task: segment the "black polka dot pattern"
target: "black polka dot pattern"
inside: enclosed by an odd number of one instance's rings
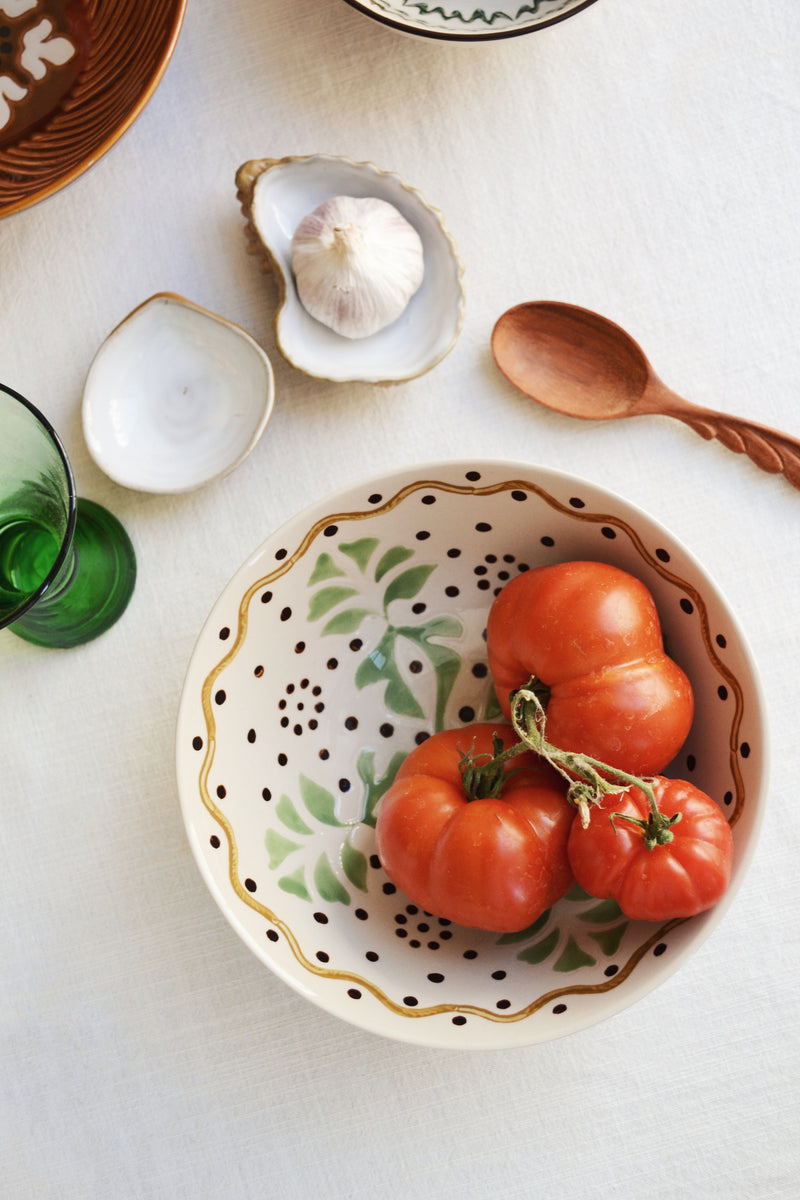
[[[274,912],[275,924],[265,917],[261,945],[291,965],[294,939],[318,974],[337,978],[338,995],[362,1015],[382,1005],[372,989],[392,977],[390,1001],[428,1021],[427,1009],[444,1009],[439,1020],[465,1043],[482,1018],[471,1011],[474,988],[497,1029],[529,1005],[543,976],[554,994],[536,1019],[557,1021],[570,1011],[570,981],[610,988],[624,985],[632,952],[654,931],[621,930],[621,921],[582,925],[574,914],[591,908],[591,899],[572,909],[562,900],[543,929],[515,940],[463,929],[412,904],[385,875],[362,826],[323,827],[304,804],[300,775],[329,794],[335,806],[359,805],[395,755],[425,741],[435,730],[431,702],[437,675],[422,631],[415,641],[404,633],[485,611],[507,582],[535,566],[561,560],[576,528],[597,557],[640,554],[649,572],[663,569],[665,608],[675,646],[684,625],[696,640],[702,626],[709,652],[721,666],[706,698],[732,729],[741,693],[730,667],[728,626],[708,629],[702,591],[674,580],[681,569],[666,545],[634,546],[627,525],[609,506],[599,518],[591,493],[563,493],[548,506],[523,484],[482,498],[486,472],[471,469],[462,479],[476,500],[461,525],[440,515],[454,504],[453,494],[428,484],[402,499],[410,518],[402,537],[382,541],[380,521],[397,500],[394,488],[368,491],[361,500],[363,523],[342,515],[317,528],[309,551],[288,543],[266,553],[268,585],[253,591],[248,630],[232,604],[206,634],[222,667],[205,697],[206,712],[186,738],[196,776],[209,755],[208,795],[238,834],[236,813],[241,805],[275,835],[275,867],[259,849],[237,843],[240,897],[261,913]],[[491,686],[483,629],[464,637],[432,634],[432,645],[456,650],[460,667],[443,715],[450,726],[483,719]],[[422,718],[386,702],[386,676],[369,677],[368,663],[377,668],[387,645],[395,649],[400,681],[412,696],[426,698]],[[200,841],[224,886],[234,861],[224,823],[210,807]],[[704,746],[690,741],[681,753],[680,767],[702,787],[708,774]],[[422,585],[381,604],[389,581],[422,564],[431,568]],[[310,598],[324,587],[353,591],[315,621],[308,619]],[[341,872],[340,851],[349,844],[362,856],[363,887]],[[756,747],[745,721],[731,752],[744,773]],[[738,783],[730,779],[717,797],[727,816],[739,811]],[[377,578],[381,555],[401,544],[406,556]],[[669,961],[669,940],[650,941],[645,959]],[[323,847],[334,870],[334,885],[314,873]],[[308,584],[318,556],[326,554],[329,573]],[[298,819],[294,827],[286,823],[287,797]],[[569,936],[577,942],[581,956],[566,951]],[[336,893],[335,882],[343,882],[347,903]],[[235,757],[248,783],[228,763]],[[390,625],[395,642],[380,641]],[[365,544],[378,531],[374,551]],[[340,627],[322,633],[336,617]],[[366,681],[354,687],[357,670]],[[287,571],[276,568],[293,556]],[[228,731],[236,729],[235,751]]]

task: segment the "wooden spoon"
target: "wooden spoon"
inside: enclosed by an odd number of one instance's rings
[[[606,420],[639,415],[658,414],[678,418],[707,440],[716,439],[735,452],[745,454],[759,467],[768,473],[783,473],[791,485],[800,489],[800,440],[771,428],[693,404],[670,390],[655,374],[639,345],[619,326],[592,311],[564,303],[543,301],[520,304],[504,312],[494,327],[491,344],[496,364],[509,381],[528,397],[559,413],[590,420]]]

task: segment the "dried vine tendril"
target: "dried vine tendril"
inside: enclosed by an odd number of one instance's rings
[[[520,742],[502,750],[502,740],[495,734],[493,756],[464,754],[460,763],[466,794],[471,799],[499,795],[506,775],[505,766],[508,761],[526,750],[532,751],[548,762],[568,783],[567,799],[577,809],[584,828],[589,825],[592,808],[600,805],[606,796],[621,793],[632,787],[638,787],[646,796],[650,810],[647,820],[620,813],[610,813],[610,821],[623,820],[642,829],[644,845],[650,849],[673,841],[672,826],[682,818],[680,812],[668,816],[659,811],[651,779],[638,777],[579,752],[565,751],[551,744],[545,736],[546,716],[536,682],[533,678],[528,684],[513,693],[511,699],[511,722]]]

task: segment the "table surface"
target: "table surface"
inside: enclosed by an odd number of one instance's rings
[[[0,378],[41,407],[63,435],[82,493],[112,508],[130,531],[140,563],[136,593],[122,621],[98,641],[73,651],[44,651],[0,632],[2,929],[0,1191],[13,1200],[176,1197],[477,1200],[486,1197],[791,1197],[799,1192],[798,922],[792,917],[800,818],[796,794],[800,564],[792,531],[800,496],[788,483],[666,417],[600,424],[571,421],[531,405],[495,371],[488,344],[494,320],[513,303],[547,297],[598,309],[631,331],[669,386],[697,402],[799,434],[800,223],[797,218],[800,10],[796,0],[701,2],[601,0],[574,18],[521,39],[463,46],[400,35],[336,0],[192,0],[172,63],[142,116],[94,167],[61,192],[0,222]],[[306,1002],[267,969],[233,932],[199,876],[179,814],[173,744],[182,683],[197,634],[220,591],[248,555],[289,517],[338,488],[400,464],[490,455],[573,471],[643,507],[688,546],[728,596],[758,663],[768,705],[773,768],[768,811],[755,860],[724,922],[674,976],[632,1007],[597,1026],[548,1044],[492,1053],[425,1049],[367,1034]],[[467,318],[455,350],[425,377],[389,388],[317,382],[290,367],[274,344],[275,285],[249,254],[233,178],[246,159],[319,152],[349,156],[397,172],[443,211],[466,266]],[[244,326],[271,356],[277,387],[273,421],[252,456],[228,479],[181,498],[138,494],[111,483],[88,456],[79,421],[83,381],[98,344],[136,304],[168,289]]]

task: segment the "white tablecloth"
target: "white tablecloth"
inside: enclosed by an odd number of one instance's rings
[[[477,1200],[493,1197],[793,1198],[800,1192],[797,865],[800,841],[797,490],[664,417],[598,425],[567,420],[531,405],[496,373],[488,350],[492,324],[505,308],[524,299],[563,299],[601,311],[632,331],[669,385],[695,401],[800,433],[800,224],[797,207],[800,11],[797,1],[605,0],[540,34],[463,47],[395,34],[337,0],[191,0],[175,56],[153,99],[119,144],[66,190],[0,223],[0,378],[46,411],[64,437],[83,494],[109,506],[126,524],[138,551],[139,583],[125,618],[100,640],[74,651],[44,651],[0,633],[0,960],[0,1193],[12,1200],[94,1200],[168,1197]],[[417,1048],[366,1034],[307,1003],[265,968],[235,935],[207,891],[189,851],[177,801],[173,740],[182,681],[197,633],[220,590],[248,554],[289,516],[330,491],[400,463],[485,455],[562,467],[621,493],[670,527],[720,583],[749,638],[768,700],[774,766],[769,808],[754,864],[721,927],[669,981],[623,1013],[569,1038],[512,1052],[476,1053]],[[466,265],[467,318],[455,350],[429,375],[394,388],[324,384],[296,372],[277,352],[272,327],[277,292],[248,253],[233,176],[247,158],[321,152],[345,155],[398,172],[443,211]],[[81,436],[80,401],[86,370],[101,340],[138,303],[158,291],[173,290],[242,325],[268,350],[276,373],[276,413],[258,449],[230,479],[178,499],[139,494],[114,486],[92,462]]]

